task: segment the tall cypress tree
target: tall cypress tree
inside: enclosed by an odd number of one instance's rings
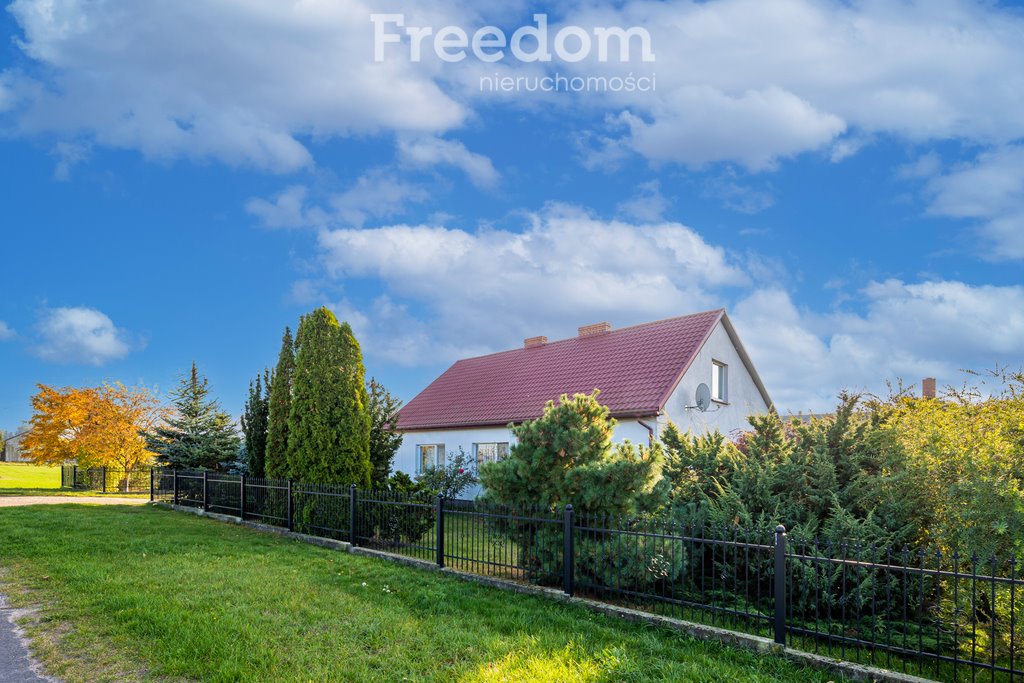
[[[401,400],[392,396],[382,384],[372,378],[367,385],[371,422],[370,441],[370,457],[372,465],[372,486],[381,487],[385,485],[390,475],[393,460],[403,440],[402,434],[396,431],[397,421],[397,413],[402,404]]]
[[[146,436],[148,448],[156,454],[159,461],[168,466],[178,468],[224,469],[237,458],[240,441],[230,416],[221,410],[217,401],[209,397],[208,380],[199,374],[194,362],[190,374],[182,379],[177,387],[171,394],[174,411],[164,424]]]
[[[250,380],[249,389],[249,395],[244,408],[244,412],[241,418],[241,425],[245,440],[245,458],[246,468],[249,475],[261,478],[265,476],[265,461],[269,412],[269,397],[273,375],[265,368],[262,377],[258,373],[254,381]]]
[[[288,462],[290,477],[300,480],[315,483],[355,484],[362,487],[369,487],[372,467],[370,459],[370,420],[361,351],[349,325],[339,323],[331,310],[321,307],[304,317],[300,324],[288,432]]]
[[[274,371],[273,378],[268,394],[268,416],[264,463],[265,476],[269,478],[282,479],[288,476],[287,448],[288,442],[288,425],[292,396],[292,384],[295,366],[295,346],[290,329],[286,327],[283,336],[278,362]]]

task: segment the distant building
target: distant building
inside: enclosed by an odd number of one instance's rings
[[[0,458],[5,462],[27,462],[28,458],[24,454],[22,447],[22,443],[24,436],[24,430],[12,433],[9,437],[5,434],[3,451],[0,455]]]

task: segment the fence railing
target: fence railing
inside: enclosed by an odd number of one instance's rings
[[[772,529],[691,527],[660,518],[624,518],[565,509],[515,509],[483,502],[358,489],[354,486],[314,485],[209,472],[154,470],[151,475],[151,498],[413,557],[470,573],[557,587],[566,593],[736,631],[766,636],[789,647],[947,681],[974,681],[979,674],[992,681],[1024,679],[1017,634],[1023,627],[1019,592],[1024,583],[1013,557],[1003,563],[993,558],[876,547],[868,544],[823,542],[791,537],[782,526]]]
[[[153,468],[149,466],[141,466],[128,470],[122,468],[106,467],[96,467],[88,468],[75,465],[64,465],[61,469],[61,487],[105,493],[149,493],[151,488],[150,481]]]

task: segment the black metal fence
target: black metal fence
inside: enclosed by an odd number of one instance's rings
[[[144,494],[150,492],[151,466],[141,466],[128,470],[122,468],[106,467],[97,467],[87,468],[74,465],[63,465],[61,471],[61,487],[107,493],[133,493]]]
[[[421,559],[471,573],[559,587],[563,592],[722,628],[767,636],[790,647],[947,681],[1024,680],[1017,634],[1022,627],[1018,593],[1024,584],[1014,557],[1004,561],[935,551],[883,548],[851,542],[839,544],[789,537],[785,529],[697,528],[657,518],[638,519],[581,513],[568,506],[563,509],[512,509],[482,502],[359,490],[352,486],[313,485],[216,473],[157,470],[151,474],[151,497]]]

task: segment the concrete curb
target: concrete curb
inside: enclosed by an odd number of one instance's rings
[[[246,520],[237,517],[156,501],[155,506],[189,513],[361,556],[380,559],[446,575],[457,579],[507,591],[536,596],[562,603],[578,605],[595,612],[631,621],[677,630],[700,640],[716,642],[766,655],[783,657],[789,661],[840,675],[848,680],[878,683],[935,683],[929,679],[809,653],[779,645],[770,639],[613,605],[585,598],[572,597],[560,590],[478,575],[438,566],[434,562],[351,545],[347,542],[325,539]]]

